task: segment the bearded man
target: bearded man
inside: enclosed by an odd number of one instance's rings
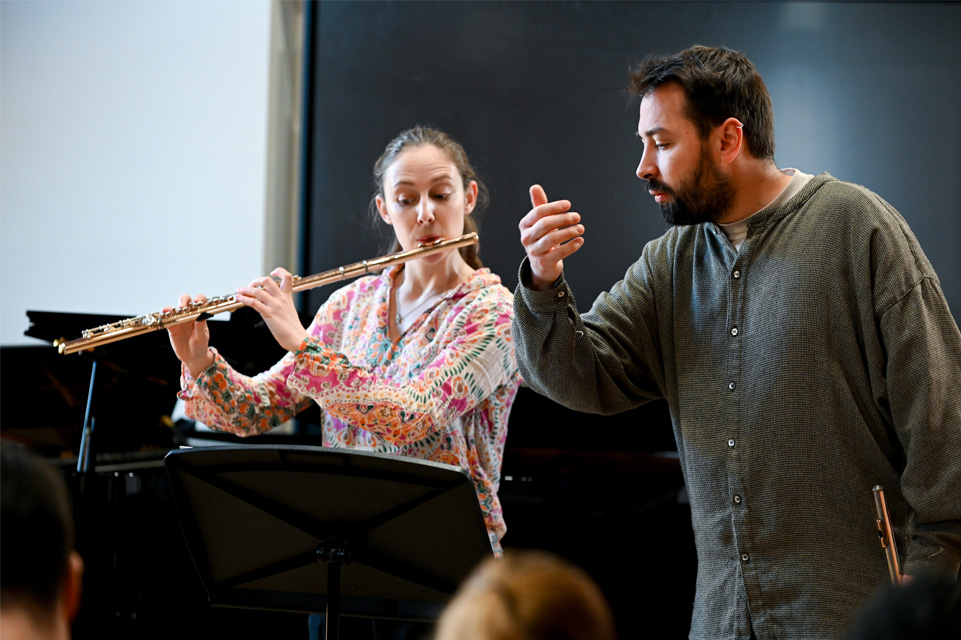
[[[843,638],[859,609],[890,577],[878,540],[857,531],[877,518],[871,488],[885,486],[904,574],[944,573],[956,579],[961,557],[961,337],[931,266],[904,219],[890,204],[864,187],[775,165],[772,102],[762,79],[747,57],[730,49],[696,46],[672,56],[648,58],[631,70],[631,91],[641,98],[637,134],[644,146],[637,172],[673,227],[647,245],[623,278],[581,315],[563,275],[563,261],[583,246],[584,223],[568,200],[549,201],[540,185],[531,187],[532,209],[519,224],[526,255],[515,294],[513,336],[522,377],[534,390],[578,411],[606,414],[628,410],[654,399],[666,399],[690,501],[698,561],[691,639]]]

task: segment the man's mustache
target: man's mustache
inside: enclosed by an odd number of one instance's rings
[[[646,180],[647,186],[649,191],[659,191],[673,196],[676,195],[672,189],[665,184],[656,180],[652,179]]]

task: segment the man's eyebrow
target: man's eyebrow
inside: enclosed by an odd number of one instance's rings
[[[639,138],[650,137],[656,134],[665,132],[667,130],[663,127],[659,126],[648,130],[643,134],[639,132],[635,132],[635,135]]]

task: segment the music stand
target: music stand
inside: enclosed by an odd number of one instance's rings
[[[493,555],[472,479],[459,467],[389,455],[314,446],[231,445],[171,451],[165,458],[177,511],[190,552],[212,606],[327,613],[328,640],[338,639],[340,615],[432,621],[478,562]]]

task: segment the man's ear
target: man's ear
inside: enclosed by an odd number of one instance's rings
[[[744,133],[742,123],[733,117],[727,119],[719,128],[719,147],[720,159],[722,163],[727,164],[731,163],[739,154],[742,148],[744,141]]]

